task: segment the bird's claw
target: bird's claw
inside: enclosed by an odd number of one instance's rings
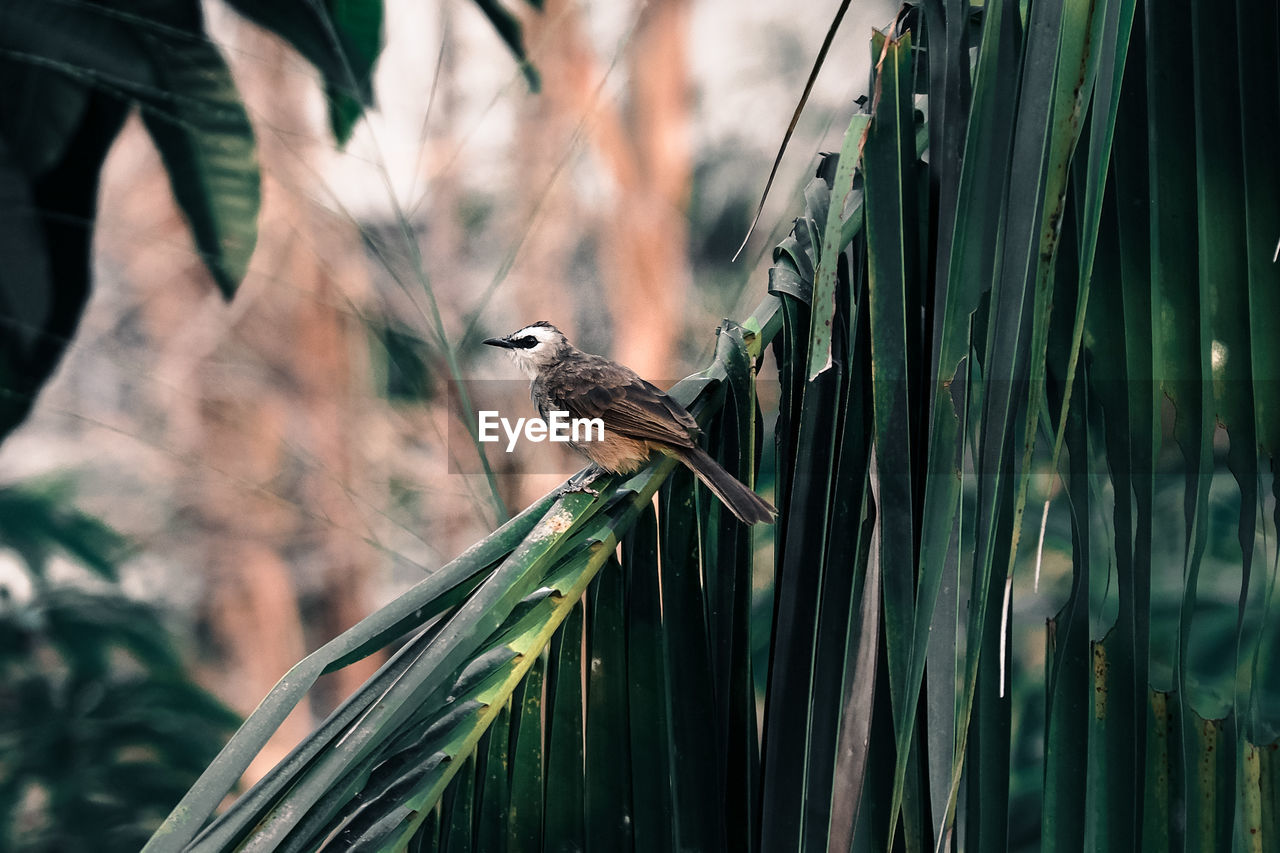
[[[561,494],[584,493],[596,497],[600,497],[600,492],[590,486],[600,475],[600,471],[596,469],[588,469],[587,473],[574,474],[561,488]]]

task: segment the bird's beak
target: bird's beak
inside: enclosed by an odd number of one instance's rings
[[[509,340],[505,338],[490,338],[483,341],[484,344],[497,347],[510,349],[512,346]]]

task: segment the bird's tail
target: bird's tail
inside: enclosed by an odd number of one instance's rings
[[[749,524],[772,521],[777,514],[775,508],[731,474],[702,449],[696,446],[690,449],[682,451],[679,458],[721,501],[742,523]]]

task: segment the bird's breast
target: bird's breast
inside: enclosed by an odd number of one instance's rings
[[[609,432],[606,427],[604,440],[578,443],[571,445],[601,468],[611,473],[620,474],[632,473],[640,468],[648,461],[653,449],[647,441],[634,439]]]

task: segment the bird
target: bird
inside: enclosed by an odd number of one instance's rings
[[[775,508],[727,471],[697,444],[701,429],[688,411],[671,397],[627,367],[609,359],[577,349],[560,330],[547,321],[537,321],[503,337],[486,339],[482,343],[507,350],[514,361],[530,379],[530,397],[541,418],[549,422],[550,412],[568,412],[571,418],[600,419],[604,425],[603,440],[568,442],[598,467],[587,479],[587,483],[600,473],[629,474],[641,468],[656,451],[673,457],[686,466],[744,524],[769,523],[777,516]],[[592,491],[583,484],[571,482],[570,489]]]

